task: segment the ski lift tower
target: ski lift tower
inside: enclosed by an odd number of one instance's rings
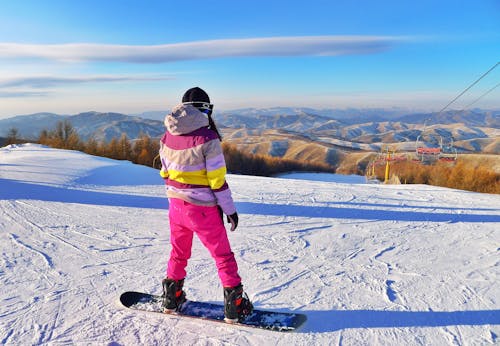
[[[396,161],[400,158],[396,156],[396,152],[397,152],[396,148],[393,146],[387,146],[383,152],[384,153],[385,152],[384,158],[385,160],[385,166],[384,183],[388,184],[389,180],[390,170],[390,165],[391,161]]]

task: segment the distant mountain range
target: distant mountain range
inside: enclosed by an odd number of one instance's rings
[[[215,116],[225,116],[236,115],[245,117],[264,116],[287,115],[299,115],[308,114],[321,116],[334,119],[342,120],[346,122],[353,121],[354,123],[368,121],[380,121],[393,119],[411,113],[406,109],[395,108],[387,109],[378,108],[368,109],[365,108],[361,109],[352,108],[344,109],[317,109],[302,107],[271,107],[269,108],[244,108],[231,110],[215,111]],[[149,111],[132,115],[162,121],[165,115],[169,111]]]
[[[256,153],[293,158],[321,159],[329,163],[347,152],[363,150],[368,151],[379,151],[383,145],[390,145],[399,149],[411,151],[415,149],[417,139],[430,145],[435,145],[439,142],[455,146],[459,152],[478,152],[500,154],[500,111],[484,111],[480,110],[464,111],[448,111],[440,114],[430,113],[422,113],[398,115],[396,111],[385,113],[358,112],[349,117],[344,114],[335,114],[322,115],[296,110],[288,109],[289,113],[276,113],[249,109],[239,113],[224,112],[216,115],[216,123],[224,127],[223,131],[226,139],[238,144],[240,148]]]
[[[119,137],[125,132],[130,139],[138,138],[141,133],[147,134],[151,137],[160,137],[164,131],[163,122],[139,117],[116,113],[85,112],[75,115],[60,115],[52,113],[38,113],[30,115],[18,116],[6,119],[0,120],[0,136],[6,136],[7,132],[12,128],[18,129],[20,138],[34,139],[38,138],[42,130],[50,130],[54,129],[57,123],[61,121],[67,120],[73,125],[82,140],[86,140],[92,136],[98,140],[104,140],[108,141],[115,137]]]
[[[215,113],[214,118],[224,135],[224,139],[237,145],[242,149],[250,152],[297,159],[319,159],[330,162],[347,152],[363,150],[368,151],[377,151],[385,144],[397,145],[412,151],[418,138],[424,141],[438,138],[452,143],[460,152],[480,152],[500,154],[500,111],[471,110],[465,111],[447,111],[439,114],[431,113],[421,113],[407,114],[403,110],[395,109],[384,110],[370,109],[361,110],[357,109],[348,110],[297,108],[278,107],[262,109],[249,108]],[[153,111],[134,115],[115,113],[86,112],[75,115],[61,115],[50,113],[39,113],[0,120],[0,137],[5,137],[11,128],[18,129],[20,137],[36,140],[43,129],[50,130],[55,128],[58,121],[69,120],[82,139],[86,140],[92,136],[98,140],[108,141],[125,133],[131,139],[135,139],[142,133],[158,139],[164,132],[163,118],[169,111]]]

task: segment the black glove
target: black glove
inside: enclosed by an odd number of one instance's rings
[[[227,215],[227,222],[231,224],[231,229],[229,230],[233,231],[236,229],[239,220],[237,212],[234,213],[230,215]],[[224,224],[224,220],[223,216],[224,216],[222,208],[219,206],[217,206],[221,218]]]
[[[227,215],[227,222],[230,223],[231,223],[231,227],[230,231],[234,231],[237,228],[239,219],[238,216],[237,212],[234,213],[230,215]]]

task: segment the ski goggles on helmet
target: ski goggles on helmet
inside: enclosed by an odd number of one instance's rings
[[[197,108],[201,111],[208,114],[209,113],[211,113],[213,109],[213,104],[212,104],[205,102],[183,102],[184,106],[188,104],[193,106]]]

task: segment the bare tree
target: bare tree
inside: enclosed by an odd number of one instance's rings
[[[19,143],[19,139],[18,134],[19,136],[19,132],[17,128],[11,128],[7,134],[6,145],[14,144],[18,144]]]

